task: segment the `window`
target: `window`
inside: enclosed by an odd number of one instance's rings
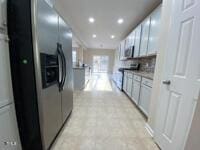
[[[74,49],[72,52],[72,59],[73,63],[76,63],[77,59],[77,53]]]
[[[99,72],[104,73],[108,72],[109,57],[107,56],[93,56],[93,72]]]

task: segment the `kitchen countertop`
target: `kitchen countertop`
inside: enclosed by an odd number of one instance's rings
[[[84,69],[88,67],[90,66],[83,66],[85,67],[81,66],[74,66],[73,69]]]
[[[136,75],[138,75],[146,78],[149,79],[153,80],[154,77],[154,73],[152,73],[141,71],[125,70],[125,72],[130,72]]]

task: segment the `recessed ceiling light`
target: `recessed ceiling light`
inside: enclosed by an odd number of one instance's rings
[[[97,37],[96,34],[93,34],[92,37],[95,38]]]
[[[91,17],[88,19],[90,23],[94,23],[95,21],[95,19]]]
[[[121,18],[120,19],[119,18],[117,22],[119,23],[117,24],[121,24],[125,21]]]
[[[116,37],[113,35],[111,35],[111,39],[114,39]]]

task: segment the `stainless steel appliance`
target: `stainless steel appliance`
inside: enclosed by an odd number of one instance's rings
[[[125,49],[124,54],[125,57],[128,58],[133,58],[134,54],[134,46],[130,46],[129,48]]]
[[[9,0],[7,12],[8,16],[8,32],[10,40],[9,47],[10,45],[10,53],[13,87],[16,111],[20,135],[22,146],[24,150],[44,150],[49,149],[65,122],[73,108],[73,96],[72,61],[72,36],[71,29],[52,7],[47,4],[44,0]]]
[[[138,63],[134,63],[130,65],[130,67],[119,68],[118,71],[119,72],[121,73],[119,74],[116,82],[117,87],[121,90],[123,90],[123,83],[124,85],[123,81],[124,77],[124,72],[125,70],[129,70],[138,71],[140,68],[140,64]]]

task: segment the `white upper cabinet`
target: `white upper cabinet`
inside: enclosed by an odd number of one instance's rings
[[[3,30],[6,28],[7,20],[7,1],[5,0],[0,0],[0,29]]]
[[[150,17],[151,17],[150,29],[149,36],[148,52],[146,53],[149,55],[156,54],[157,50],[158,39],[160,26],[161,14],[161,6],[159,6],[159,7],[154,10],[156,11],[153,11],[153,12]]]
[[[124,49],[131,48],[129,47],[134,46],[134,58],[140,57],[144,57],[150,55],[156,54],[157,52],[157,48],[160,25],[161,15],[161,5],[160,5],[140,24],[127,36],[127,38],[120,43],[121,49],[121,59],[125,58],[124,57]]]
[[[135,31],[134,29],[135,35],[135,44],[134,57],[138,57],[139,56],[140,48],[141,32],[141,25],[137,26],[139,27],[136,27]]]
[[[129,48],[129,37],[130,39],[129,35],[125,40],[125,50]]]
[[[123,40],[120,44],[120,51],[121,49],[120,53],[121,51],[120,58],[121,59],[125,58],[124,57],[125,45],[125,40]]]
[[[149,35],[150,21],[150,17],[147,17],[142,23],[142,31],[141,38],[140,51],[140,55],[138,56],[146,56],[147,54],[148,43],[149,39]]]
[[[134,46],[135,44],[135,31],[132,31],[130,35],[130,46]]]

